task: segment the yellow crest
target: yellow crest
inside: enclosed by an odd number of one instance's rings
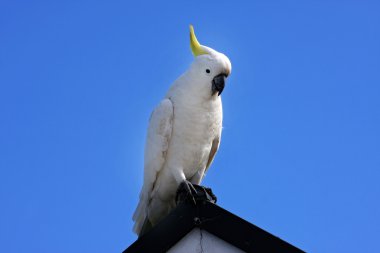
[[[195,35],[193,26],[191,24],[190,27],[190,45],[192,52],[194,56],[197,56],[201,55],[206,54],[208,53],[203,49],[202,48]]]

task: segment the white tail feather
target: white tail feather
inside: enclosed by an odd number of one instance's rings
[[[136,209],[133,215],[133,218],[132,218],[135,223],[133,227],[133,231],[138,235],[140,234],[141,230],[146,218],[147,214],[147,212],[148,198],[142,194],[143,190],[140,195],[140,200]]]

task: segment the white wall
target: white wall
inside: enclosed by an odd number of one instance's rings
[[[240,253],[245,252],[241,250],[221,239],[211,234],[204,230],[199,230],[201,229],[197,228],[191,231],[167,252],[170,253]]]

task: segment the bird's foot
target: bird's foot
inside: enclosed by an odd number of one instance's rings
[[[217,202],[217,198],[213,193],[211,189],[206,187],[194,184],[194,186],[191,182],[187,181],[183,181],[179,186],[177,190],[177,191],[175,200],[177,205],[182,202],[188,202],[192,203],[196,205],[196,203],[201,201],[202,202],[207,201],[212,203],[216,203]]]
[[[184,180],[179,186],[177,190],[176,197],[176,203],[184,201],[189,201],[195,204],[196,206],[196,201],[194,197],[195,196],[197,195],[197,191],[191,182]]]
[[[206,194],[205,195],[207,199],[208,200],[213,203],[216,203],[217,202],[217,198],[215,194],[213,193],[211,188],[203,187],[204,190]]]

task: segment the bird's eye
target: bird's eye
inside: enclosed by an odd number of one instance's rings
[[[210,73],[210,69],[206,69],[206,73]]]

